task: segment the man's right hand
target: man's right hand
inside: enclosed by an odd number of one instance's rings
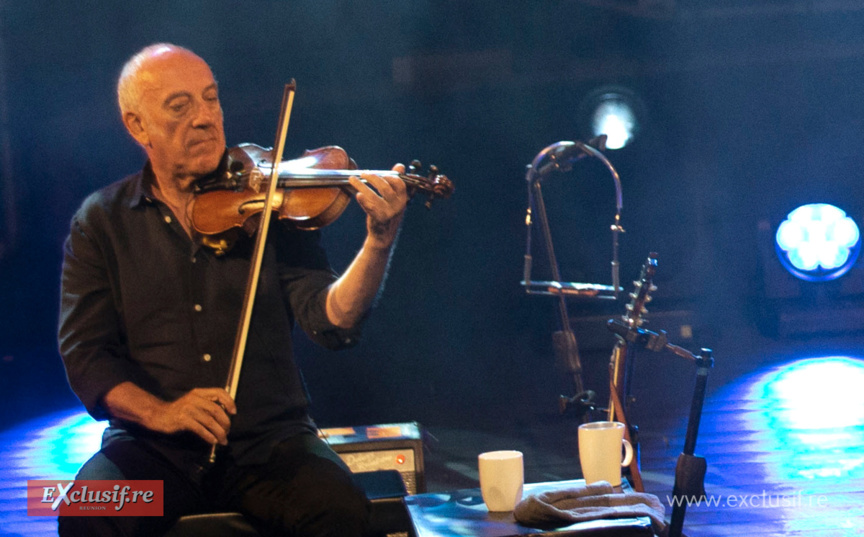
[[[185,431],[192,432],[210,444],[227,444],[227,436],[230,429],[230,415],[236,415],[236,405],[227,392],[221,388],[195,388],[175,401],[167,402],[160,399],[130,382],[124,382],[109,390],[103,398],[103,402],[112,416],[134,422],[150,430],[170,434]]]
[[[229,416],[236,414],[236,407],[233,401],[225,390],[221,388],[196,388],[173,402],[165,403],[162,411],[152,416],[149,428],[160,432],[169,433],[189,431],[194,433],[210,444],[218,443],[226,446],[228,433],[231,424]]]

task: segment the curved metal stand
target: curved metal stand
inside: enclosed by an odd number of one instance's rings
[[[570,397],[560,396],[559,406],[562,413],[575,406],[580,414],[594,409],[594,392],[584,389],[582,378],[582,369],[576,337],[571,328],[565,299],[573,297],[616,300],[621,289],[619,283],[618,235],[624,231],[620,224],[622,197],[620,177],[610,162],[601,152],[605,147],[606,136],[601,136],[586,143],[570,141],[557,142],[543,149],[528,167],[526,178],[528,189],[528,207],[526,217],[527,237],[522,284],[529,295],[554,296],[558,298],[558,311],[562,330],[553,334],[553,342],[557,359],[571,373],[576,395]],[[616,209],[615,220],[611,227],[613,234],[612,285],[570,282],[562,282],[553,243],[541,186],[543,180],[552,172],[565,172],[571,170],[575,162],[589,156],[601,160],[609,170],[615,183],[616,193]],[[531,279],[532,259],[531,251],[533,218],[535,207],[539,219],[553,280],[536,281]]]

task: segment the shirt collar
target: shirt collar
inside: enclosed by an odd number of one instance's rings
[[[130,199],[129,204],[130,208],[135,208],[145,204],[149,204],[153,202],[154,198],[152,191],[152,185],[155,181],[155,177],[149,159],[140,173],[135,177],[133,194]]]
[[[156,180],[155,175],[153,172],[151,163],[148,159],[142,170],[135,179],[133,195],[130,200],[129,207],[135,208],[144,204],[149,204],[154,201],[153,186]],[[210,175],[222,174],[228,165],[228,151],[226,148],[219,166]]]

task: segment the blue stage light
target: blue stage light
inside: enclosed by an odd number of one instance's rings
[[[786,219],[779,225],[775,238],[775,243],[778,256],[786,269],[795,276],[806,281],[826,281],[835,279],[846,273],[856,261],[860,250],[860,233],[857,224],[842,210],[832,205],[820,203],[801,206],[789,213]]]
[[[579,124],[583,135],[592,139],[602,135],[607,135],[605,147],[610,150],[620,149],[630,144],[637,138],[644,127],[646,113],[644,103],[634,91],[626,87],[615,85],[608,85],[597,88],[590,93],[582,100],[579,110]]]
[[[623,148],[632,140],[636,124],[636,116],[634,111],[628,103],[614,95],[610,95],[608,99],[599,103],[593,117],[593,136],[607,135],[606,148],[613,150]]]

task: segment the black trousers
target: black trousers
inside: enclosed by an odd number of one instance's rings
[[[133,440],[113,443],[101,450],[82,467],[76,478],[80,480],[117,479],[142,480],[162,480],[164,484],[164,517],[59,517],[58,525],[60,537],[120,536],[127,537],[153,537],[165,534],[180,516],[217,511],[236,511],[242,513],[263,536],[362,536],[368,524],[369,503],[363,492],[353,481],[349,470],[326,443],[313,434],[304,434],[282,442],[277,446],[266,464],[250,466],[219,465],[199,482],[181,472],[164,457]]]

